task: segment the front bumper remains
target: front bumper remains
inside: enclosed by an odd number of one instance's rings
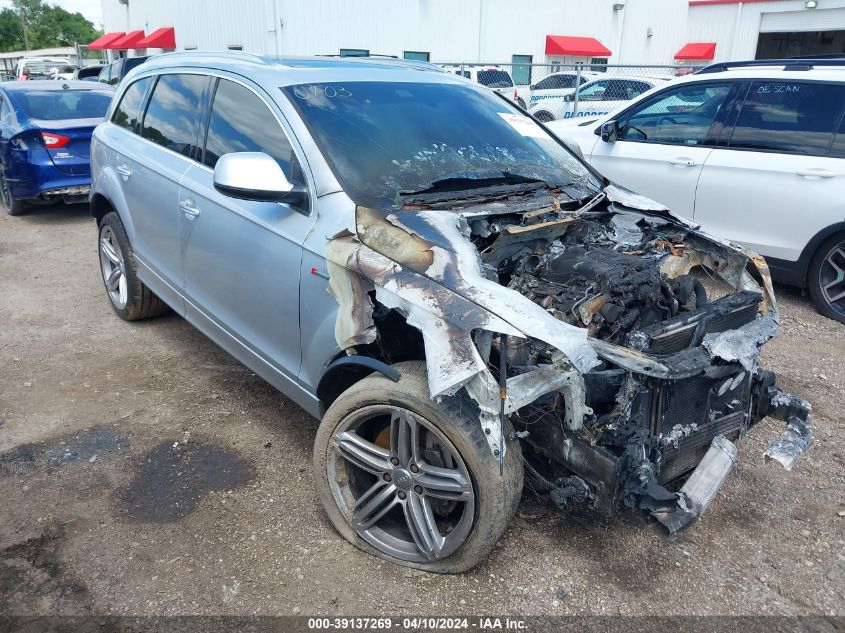
[[[656,504],[650,514],[673,535],[683,531],[699,518],[715,496],[736,462],[736,445],[723,435],[717,435],[713,440],[705,456],[678,492],[671,495],[652,495],[652,499],[662,496],[663,504]],[[767,415],[786,422],[786,428],[778,438],[772,442],[764,455],[767,462],[773,460],[778,462],[788,471],[813,444],[813,427],[811,417],[811,406],[807,401],[783,392],[773,385],[764,389],[758,402],[758,414],[762,417]]]

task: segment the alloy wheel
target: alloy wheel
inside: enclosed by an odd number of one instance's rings
[[[109,297],[113,304],[118,310],[122,310],[126,307],[128,298],[126,272],[124,259],[115,234],[112,228],[104,224],[100,232],[99,249],[99,254],[103,278]]]
[[[363,540],[387,555],[410,562],[430,562],[448,557],[460,547],[471,531],[475,509],[475,490],[466,465],[452,442],[428,421],[408,410],[395,406],[379,405],[365,407],[348,416],[335,431],[327,462],[329,484],[338,506],[355,531]]]
[[[825,302],[836,312],[840,314],[845,314],[845,242],[840,242],[834,246],[824,259],[819,270],[819,286]]]

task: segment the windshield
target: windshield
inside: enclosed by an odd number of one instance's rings
[[[43,120],[63,120],[97,118],[103,118],[109,106],[111,99],[111,94],[102,92],[83,90],[57,90],[49,91],[16,92],[15,100],[23,112],[31,118]]]
[[[400,194],[427,190],[435,183],[449,179],[467,179],[486,180],[513,176],[543,181],[551,185],[582,183],[597,191],[603,186],[584,165],[533,121],[485,89],[445,83],[371,82],[297,84],[282,89],[299,112],[344,190],[356,203],[368,206],[396,202]]]

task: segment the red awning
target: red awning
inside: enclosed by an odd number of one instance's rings
[[[592,57],[610,57],[613,53],[596,39],[591,37],[584,37],[547,35],[545,53],[547,55],[583,56]]]
[[[122,50],[138,48],[137,44],[144,39],[145,35],[143,30],[130,31],[122,37],[110,43],[107,48],[111,49]]]
[[[107,33],[91,42],[88,46],[89,49],[98,50],[107,49],[111,43],[125,36],[125,32],[110,32],[112,33]]]
[[[700,42],[698,43],[688,43],[679,50],[674,57],[678,60],[713,60],[715,56],[716,42]]]
[[[176,49],[175,32],[174,27],[164,27],[156,30],[141,40],[136,44],[135,48],[151,48]]]

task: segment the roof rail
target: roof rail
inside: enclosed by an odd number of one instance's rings
[[[800,71],[808,71],[820,66],[834,66],[845,67],[845,54],[834,57],[804,57],[792,58],[736,61],[715,63],[698,70],[695,74],[705,74],[721,72],[733,68],[776,66],[784,66],[783,70]]]
[[[152,56],[156,58],[167,58],[171,56],[188,56],[205,58],[210,57],[228,58],[229,59],[233,58],[246,60],[267,65],[271,63],[270,58],[250,52],[232,50],[220,51],[206,51],[192,50],[190,51],[179,51],[163,53]]]

